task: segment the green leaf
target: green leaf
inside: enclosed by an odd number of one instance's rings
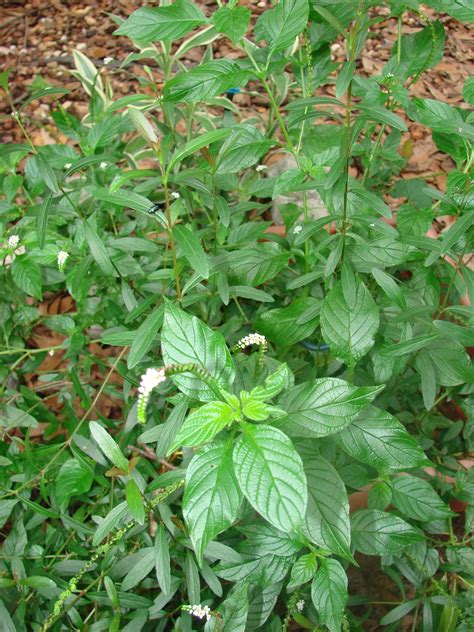
[[[286,307],[273,309],[265,312],[258,317],[255,324],[256,329],[262,333],[272,342],[278,345],[288,346],[296,343],[308,337],[313,333],[317,326],[319,319],[318,315],[320,303],[317,299],[310,297],[300,297],[293,300],[291,304]],[[298,319],[310,308],[315,308],[311,318],[302,323],[298,323]]]
[[[313,552],[302,556],[294,563],[291,572],[290,580],[287,586],[287,590],[291,590],[313,579],[317,569],[317,560]]]
[[[337,283],[324,299],[320,317],[323,337],[325,341],[330,347],[335,356],[351,365],[363,357],[372,347],[374,343],[374,338],[379,326],[379,314],[377,306],[365,285],[359,280],[354,295],[354,300],[349,303],[344,295],[341,282]]]
[[[168,300],[166,306],[164,323],[161,336],[162,340],[162,351],[165,364],[174,364],[193,363],[209,372],[212,376],[223,389],[228,390],[234,379],[235,373],[234,364],[224,340],[220,333],[214,332],[196,317],[185,312]],[[189,373],[185,373],[172,378],[183,393],[201,401],[212,401],[216,399],[216,393],[201,379]]]
[[[295,39],[304,29],[307,23],[309,12],[309,7],[308,0],[280,0],[274,9],[265,11],[256,22],[255,29],[255,38],[257,41],[263,39],[268,41],[271,51],[276,52],[284,49],[292,45]]]
[[[222,615],[223,624],[218,632],[245,632],[249,605],[248,596],[248,588],[246,582],[242,582],[235,585],[229,592],[224,602],[219,606],[218,610]]]
[[[250,395],[253,399],[257,399],[264,401],[276,397],[281,391],[290,386],[291,381],[290,371],[286,363],[282,363],[278,368],[278,369],[268,376],[264,381],[263,385],[255,387],[250,393]]]
[[[168,541],[165,528],[163,524],[160,524],[157,529],[154,548],[155,558],[155,566],[157,579],[161,589],[164,594],[168,594],[171,589],[170,553]]]
[[[128,461],[122,453],[118,445],[105,429],[96,422],[91,422],[89,426],[92,436],[106,457],[118,468],[124,471],[128,471]]]
[[[116,273],[103,242],[93,227],[92,227],[86,218],[83,222],[85,237],[88,243],[92,256],[104,274],[108,276],[116,276]]]
[[[308,505],[303,530],[306,536],[317,545],[347,559],[352,559],[350,548],[351,536],[349,514],[349,504],[346,490],[343,482],[336,470],[327,460],[320,456],[304,459],[304,468],[308,484]]]
[[[58,184],[56,175],[51,165],[47,159],[43,155],[38,153],[33,158],[33,160],[36,159],[36,162],[41,179],[44,181],[49,190],[53,193],[59,193],[60,191]]]
[[[259,129],[248,124],[242,124],[234,127],[232,135],[228,137],[219,152],[217,173],[235,173],[254,164],[265,154],[272,145],[272,141],[266,138]]]
[[[279,404],[280,407],[287,411],[287,415],[274,421],[274,425],[293,437],[322,437],[337,433],[355,419],[359,414],[375,397],[382,387],[355,387],[342,380],[335,378],[322,378],[292,388]]]
[[[250,72],[241,69],[240,65],[236,62],[222,59],[210,61],[193,68],[187,72],[181,72],[165,84],[163,92],[164,101],[180,101],[188,103],[207,100],[217,96],[231,88],[241,87],[249,80]]]
[[[437,391],[436,372],[432,361],[429,354],[426,350],[422,350],[415,356],[415,365],[421,380],[421,390],[424,404],[427,411],[429,411],[433,408]]]
[[[188,228],[182,225],[176,225],[173,229],[173,234],[181,251],[195,272],[205,279],[209,278],[209,267],[208,258],[197,236]]]
[[[217,31],[224,34],[231,40],[233,44],[237,44],[242,37],[246,34],[250,23],[251,12],[248,8],[239,6],[231,8],[227,6],[221,6],[215,13],[212,18],[214,24]]]
[[[406,300],[403,291],[392,277],[383,271],[377,268],[373,268],[371,272],[375,280],[389,298],[399,306],[401,310],[406,310]]]
[[[169,449],[168,454],[174,452],[179,446],[188,446],[193,447],[207,442],[211,440],[222,430],[234,420],[234,411],[227,403],[220,401],[213,401],[202,406],[189,415],[185,420],[173,443]]]
[[[164,306],[160,305],[151,312],[134,334],[133,340],[127,362],[128,368],[131,369],[138,365],[142,359],[150,349],[154,341],[156,335],[163,322],[164,316]]]
[[[124,501],[113,508],[99,524],[94,534],[91,545],[96,546],[122,523],[126,520],[130,520],[130,513],[126,502]]]
[[[370,555],[387,555],[397,553],[407,546],[424,539],[423,535],[417,531],[410,525],[400,518],[389,513],[375,510],[359,510],[352,516],[352,537],[355,548],[361,552]]]
[[[265,425],[242,424],[243,433],[237,440],[233,455],[235,473],[241,489],[254,508],[275,527],[284,531],[292,530],[303,522],[307,504],[307,491],[306,480],[301,459],[286,435],[278,429]]]
[[[444,518],[452,514],[449,508],[442,500],[428,482],[412,476],[405,475],[392,479],[393,495],[393,503],[403,514],[409,518],[425,522]]]
[[[89,192],[97,199],[122,207],[130,208],[137,211],[145,213],[152,207],[152,202],[140,194],[124,189],[119,189],[113,192],[106,189],[94,188]]]
[[[347,588],[348,583],[346,574],[342,566],[337,560],[330,558],[323,558],[319,568],[313,580],[311,590],[311,597],[314,605],[319,615],[321,623],[327,626],[331,632],[340,632],[342,619],[348,595]]]
[[[388,625],[395,622],[399,621],[415,608],[419,603],[419,599],[413,599],[402,603],[394,608],[381,619],[380,622],[381,625]]]
[[[342,66],[337,77],[336,82],[336,97],[339,98],[346,92],[356,70],[356,66],[354,61],[346,61]]]
[[[18,287],[29,295],[41,300],[42,295],[41,271],[39,266],[26,255],[21,255],[15,257],[11,267],[12,277],[15,284]]]
[[[145,521],[145,511],[142,494],[136,483],[132,478],[126,482],[125,489],[126,501],[133,519],[137,521],[141,525],[143,525]]]
[[[152,8],[141,8],[137,10],[115,31],[115,35],[123,35],[147,43],[162,40],[175,40],[185,36],[189,32],[207,21],[205,16],[196,4],[187,0],[178,0],[174,4]]]
[[[399,470],[420,467],[429,463],[416,439],[409,434],[401,423],[389,413],[370,406],[349,426],[340,433],[338,439],[346,452],[354,458],[370,465],[381,471],[386,469]]]
[[[400,117],[388,109],[381,106],[373,105],[368,106],[362,105],[358,105],[358,107],[361,112],[360,119],[367,120],[389,125],[395,129],[402,131],[407,131],[407,125]]]
[[[2,622],[2,626],[3,632],[17,632],[17,628],[12,619],[2,600],[0,600],[0,619]]]
[[[226,440],[217,440],[207,446],[199,453],[194,456],[187,469],[184,495],[183,500],[183,513],[198,560],[202,561],[203,555],[208,544],[214,537],[229,527],[236,519],[242,498],[234,473],[232,465],[232,454],[233,442],[230,438]]]
[[[232,128],[226,128],[222,129],[214,130],[198,136],[187,143],[173,154],[167,169],[169,173],[175,165],[180,163],[183,159],[199,150],[223,139],[230,135],[232,132]]]
[[[62,465],[56,477],[55,486],[55,495],[61,512],[64,512],[68,505],[71,496],[76,496],[88,492],[92,484],[93,478],[93,470],[78,459],[74,458],[67,461]]]

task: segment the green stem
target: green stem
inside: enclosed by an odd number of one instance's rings
[[[169,194],[168,181],[166,173],[162,169],[163,185],[165,200],[166,215],[167,219],[169,240],[172,254],[172,260],[175,279],[176,289],[178,301],[181,302],[182,295],[181,294],[181,290],[179,273],[177,261],[176,248],[172,227],[172,221]]]

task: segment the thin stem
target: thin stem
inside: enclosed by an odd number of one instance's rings
[[[175,279],[177,296],[179,302],[181,302],[182,295],[181,294],[181,290],[179,273],[177,261],[175,241],[172,228],[172,220],[169,196],[169,191],[167,177],[163,169],[162,171],[163,179],[163,185],[165,200],[165,205],[168,228],[168,233],[172,256],[173,267]]]

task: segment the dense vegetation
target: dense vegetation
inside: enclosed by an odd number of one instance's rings
[[[427,19],[416,0],[390,3],[280,0],[251,24],[251,11],[233,0],[207,15],[189,0],[136,10],[116,31],[130,38],[138,50],[123,65],[142,60],[146,73],[142,93],[114,100],[107,63],[99,71],[83,52],[75,51],[75,74],[90,98],[89,113],[80,121],[60,105],[65,90],[37,81],[31,95],[15,105],[5,71],[0,82],[25,142],[0,146],[0,249],[1,397],[0,616],[2,630],[154,630],[242,632],[246,630],[364,630],[378,596],[349,593],[347,574],[366,554],[390,579],[398,596],[378,622],[379,629],[468,632],[474,625],[472,529],[474,484],[468,461],[473,439],[473,368],[467,349],[473,342],[474,273],[465,263],[473,245],[474,199],[472,184],[474,79],[465,79],[463,108],[411,95],[418,78],[442,59],[445,37],[442,21]],[[409,120],[430,128],[435,146],[453,160],[445,192],[421,179],[403,180],[405,134]],[[359,71],[358,57],[380,22],[380,6],[398,20],[398,40],[381,74],[367,77]],[[29,103],[54,98],[53,122],[68,143],[34,146]],[[433,0],[427,5],[465,22],[474,19],[467,0]],[[266,114],[240,109],[231,99],[238,90],[267,98]],[[212,42],[227,37],[241,54],[237,59],[213,59]],[[274,176],[265,163],[277,153],[291,155],[290,166]],[[185,52],[201,45],[202,61],[191,68],[180,62]],[[346,62],[331,61],[331,45],[337,40],[346,46]],[[273,228],[271,207],[277,205],[285,227]],[[415,17],[419,28],[403,35],[406,18]],[[48,313],[44,305],[65,300],[66,309]],[[433,222],[447,215],[449,222],[440,234]],[[315,191],[323,210],[314,211]]]

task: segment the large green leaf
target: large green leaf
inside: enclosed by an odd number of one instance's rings
[[[263,39],[268,41],[270,49],[274,52],[282,50],[292,45],[295,39],[305,28],[308,20],[309,8],[308,0],[280,0],[275,8],[265,11],[258,20],[255,27],[255,37],[257,41]]]
[[[322,378],[292,388],[279,404],[288,414],[276,420],[272,423],[292,437],[319,437],[331,435],[337,433],[354,420],[359,414],[375,397],[382,387],[355,387],[342,380],[335,378]]]
[[[396,477],[392,482],[393,492],[393,503],[403,514],[409,518],[425,522],[431,520],[441,519],[452,514],[449,508],[441,499],[433,488],[427,481],[411,476],[404,476]]]
[[[315,573],[317,569],[317,559],[313,553],[309,553],[300,557],[293,565],[291,572],[290,580],[286,589],[291,590],[313,579]]]
[[[197,136],[178,149],[172,156],[168,165],[168,171],[170,171],[175,165],[180,163],[183,159],[201,149],[208,146],[213,143],[224,139],[232,133],[232,128],[224,128],[222,129],[213,130]]]
[[[174,78],[165,84],[163,96],[166,101],[177,101],[190,102],[203,101],[215,97],[231,88],[243,86],[249,79],[249,72],[241,69],[237,62],[220,59],[210,61],[185,72],[178,73]]]
[[[135,11],[120,27],[114,34],[122,35],[145,42],[152,42],[160,40],[174,40],[179,39],[198,26],[206,22],[205,16],[196,4],[187,0],[178,0],[174,4],[153,8],[141,8]]]
[[[41,270],[37,264],[28,257],[28,255],[21,255],[15,257],[11,267],[12,277],[15,285],[28,294],[40,300],[42,296]]]
[[[208,258],[204,250],[198,237],[189,228],[182,225],[178,225],[173,228],[173,234],[182,253],[189,263],[195,272],[205,279],[209,278],[209,267]]]
[[[389,413],[370,406],[354,421],[338,435],[338,439],[346,452],[354,458],[370,465],[379,470],[389,469],[396,470],[419,467],[429,463],[422,449],[414,438],[407,432],[402,424]]]
[[[75,496],[85,493],[90,489],[93,479],[93,472],[91,468],[86,465],[79,459],[74,458],[66,461],[61,467],[55,481],[55,496],[59,505],[60,511],[64,511],[68,504],[71,496]]]
[[[349,514],[349,504],[346,490],[343,482],[336,470],[327,460],[320,456],[304,459],[304,468],[308,484],[308,504],[305,521],[303,527],[303,531],[308,538],[317,545],[338,555],[352,559],[350,551],[350,542],[351,536]]]
[[[111,260],[104,244],[97,232],[92,226],[88,220],[84,220],[83,224],[85,237],[88,243],[92,256],[104,274],[108,276],[116,276],[117,274],[112,264]]]
[[[350,298],[345,296],[341,283],[336,284],[324,299],[320,317],[323,337],[326,343],[330,345],[331,351],[339,358],[351,364],[363,357],[372,347],[374,343],[374,338],[379,326],[379,314],[377,306],[371,296],[365,285],[359,281]]]
[[[127,364],[130,369],[135,367],[142,359],[152,346],[156,335],[163,322],[164,312],[164,308],[162,304],[152,311],[142,323],[135,333],[127,361]]]
[[[214,332],[196,317],[185,312],[171,302],[166,302],[165,317],[162,332],[162,352],[166,364],[180,364],[193,363],[209,372],[217,381],[220,386],[227,390],[233,381],[235,373],[234,364],[224,340],[220,333]],[[173,376],[173,379],[183,393],[201,401],[212,401],[216,399],[216,393],[200,378],[189,373]]]
[[[355,548],[361,552],[370,555],[386,555],[399,552],[405,547],[416,542],[424,539],[423,535],[416,530],[410,525],[400,518],[392,514],[376,510],[359,510],[352,516],[352,538]]]
[[[123,454],[120,448],[105,428],[104,428],[96,422],[91,422],[89,425],[90,430],[93,437],[106,457],[118,468],[124,471],[128,471],[128,461]]]
[[[233,455],[235,473],[241,489],[254,508],[275,527],[284,531],[292,530],[303,522],[307,504],[307,491],[306,480],[301,459],[287,436],[275,428],[265,425],[242,424],[243,433],[236,442]]]
[[[220,401],[213,401],[202,406],[189,415],[184,422],[168,452],[171,453],[181,446],[196,446],[211,440],[233,420],[234,416],[234,411],[227,403]]]
[[[218,609],[222,616],[223,626],[219,628],[219,632],[245,632],[249,604],[248,599],[248,588],[246,582],[242,582],[235,585],[231,590],[225,600]]]
[[[348,595],[347,588],[347,576],[342,566],[337,560],[330,558],[326,559],[322,558],[320,567],[316,573],[312,583],[311,592],[312,601],[319,615],[321,622],[328,627],[331,632],[340,632],[342,616],[344,611]]]
[[[261,131],[254,126],[247,124],[241,124],[233,129],[232,135],[227,138],[219,153],[217,173],[235,173],[254,164],[266,153],[273,143],[263,135]]]
[[[250,23],[251,11],[246,7],[241,7],[241,6],[229,8],[228,6],[221,6],[213,15],[212,20],[217,31],[226,35],[235,45],[243,36],[247,31]]]
[[[195,455],[187,469],[183,506],[183,513],[190,532],[190,536],[199,561],[201,560],[208,544],[214,537],[226,529],[235,521],[241,501],[241,493],[236,481],[232,464],[232,454],[233,442],[230,438],[226,440],[217,440],[205,447],[202,452]]]
[[[310,336],[316,328],[319,320],[319,311],[320,301],[311,297],[300,297],[293,300],[291,304],[286,307],[269,310],[260,315],[256,322],[256,328],[260,331],[271,341],[278,345],[287,346],[292,345]],[[299,318],[306,313],[309,313],[309,310],[313,310],[310,316],[301,323],[299,322]]]

